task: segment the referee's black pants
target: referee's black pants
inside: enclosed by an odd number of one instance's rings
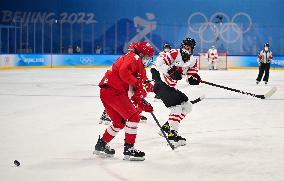
[[[269,77],[270,63],[261,63],[259,67],[259,72],[256,80],[260,82],[262,78],[263,77],[263,81],[268,82]],[[264,73],[265,73],[264,78],[263,75]]]

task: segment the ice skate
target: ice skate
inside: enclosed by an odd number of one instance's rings
[[[107,114],[105,113],[107,112],[103,112],[103,114],[101,116],[99,124],[110,125],[111,124],[111,120]]]
[[[170,132],[170,126],[168,122],[166,122],[162,127],[162,129],[165,133],[167,136]],[[161,130],[160,130],[158,134],[163,137],[164,136]]]
[[[177,131],[171,130],[171,131],[168,135],[168,137],[169,141],[173,144],[175,148],[177,147],[186,145],[186,139],[178,135]]]
[[[114,153],[115,155],[115,150],[111,148],[110,147],[104,140],[99,137],[97,144],[95,146],[95,151],[92,153],[94,154],[103,156],[108,157],[113,157]]]
[[[259,81],[256,81],[257,86],[259,83]]]
[[[126,143],[125,141],[124,148],[124,153],[123,151],[124,156],[124,160],[135,161],[143,161],[145,160],[144,155],[145,157],[145,153],[139,150],[135,149],[134,145],[132,144]]]

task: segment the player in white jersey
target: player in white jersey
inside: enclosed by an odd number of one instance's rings
[[[196,44],[195,40],[190,38],[186,38],[182,43],[180,49],[172,49],[168,52],[160,53],[151,69],[152,78],[155,82],[154,87],[154,93],[160,97],[163,102],[165,106],[171,110],[168,120],[163,126],[162,128],[168,135],[168,139],[172,142],[175,147],[182,146],[186,144],[186,139],[178,135],[178,130],[179,124],[184,118],[187,114],[191,112],[192,106],[186,95],[177,89],[175,87],[178,81],[185,77],[187,78],[190,84],[199,84],[200,80],[201,80],[198,74],[197,62],[193,55],[193,50]]]
[[[163,51],[159,53],[160,54],[158,55],[163,54],[170,51],[171,49],[171,45],[169,43],[165,43],[163,46]],[[154,101],[161,101],[159,96],[156,94],[155,95],[154,99],[155,97]]]
[[[264,81],[266,85],[268,82],[269,77],[270,63],[272,59],[273,58],[272,53],[269,49],[270,46],[269,43],[265,43],[264,45],[264,49],[260,52],[257,59],[259,66],[259,72],[256,80],[256,84],[259,84],[263,76],[263,82]],[[264,73],[265,73],[264,78],[263,75]]]
[[[170,51],[171,49],[171,47],[169,43],[165,43],[163,46],[163,52],[165,53]]]
[[[218,52],[214,45],[212,45],[212,47],[208,50],[207,54],[208,52],[209,71],[210,70],[217,70],[218,56]]]

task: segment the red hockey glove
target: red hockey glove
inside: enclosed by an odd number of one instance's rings
[[[145,83],[144,86],[147,92],[153,92],[153,85],[148,81],[143,82]],[[146,83],[145,82],[146,82]]]
[[[132,96],[137,97],[143,98],[146,97],[147,93],[144,88],[143,82],[140,80],[139,79],[135,85],[134,90],[134,95]]]
[[[141,100],[142,102],[142,99],[138,96],[133,95],[131,98],[132,101],[136,108],[137,108],[138,105]],[[140,110],[140,112],[141,112],[141,111]]]
[[[142,111],[148,112],[152,112],[153,110],[153,106],[152,108],[151,104],[144,103],[141,97],[132,96],[132,98],[131,98],[133,102],[133,103],[140,114]]]
[[[138,103],[137,107],[138,111],[139,109],[146,112],[153,112],[153,106],[152,108],[151,104],[147,103],[149,104],[143,102],[141,98],[141,102]]]
[[[144,86],[142,80],[138,80],[135,85],[134,89],[134,93],[132,97],[131,98],[131,99],[136,106],[137,108],[137,106],[141,101],[142,103],[142,98],[146,97],[147,93],[144,89]]]

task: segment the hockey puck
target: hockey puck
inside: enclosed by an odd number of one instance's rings
[[[17,167],[20,166],[20,162],[18,160],[14,160],[14,163]]]

